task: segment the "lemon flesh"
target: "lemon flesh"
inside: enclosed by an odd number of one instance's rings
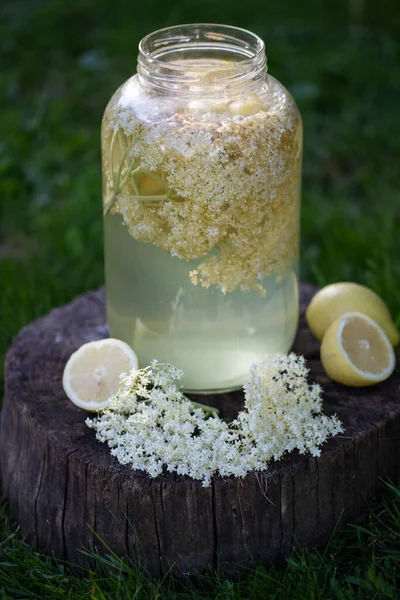
[[[149,175],[143,174],[138,175],[136,179],[139,187],[140,195],[146,196],[151,195],[162,195],[166,194],[166,190],[165,185],[161,179],[160,174],[155,173],[153,177]]]
[[[91,412],[96,412],[106,407],[111,399],[118,391],[120,375],[124,372],[139,368],[136,353],[125,343],[112,337],[108,339],[86,343],[72,354],[65,367],[63,377],[63,388],[69,399],[77,406]]]
[[[339,282],[327,286],[320,290],[312,299],[306,312],[306,319],[310,329],[317,339],[321,341],[328,327],[338,318],[344,314],[350,312],[359,312],[373,319],[385,332],[391,342],[394,346],[398,345],[400,340],[400,335],[398,330],[386,305],[380,297],[370,289],[358,284],[349,282]]]
[[[391,375],[395,367],[396,361],[394,349],[384,330],[370,318],[360,313],[347,313],[332,323],[325,334],[321,346],[321,360],[327,374],[335,381],[350,386],[366,386],[375,384],[385,380]]]

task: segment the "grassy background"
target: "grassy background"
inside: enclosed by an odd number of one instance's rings
[[[147,32],[170,24],[207,21],[228,23],[251,29],[266,39],[269,71],[290,88],[303,115],[305,134],[302,221],[302,279],[322,284],[337,280],[354,280],[371,286],[386,300],[400,325],[400,120],[398,115],[400,91],[400,14],[396,0],[302,1],[228,0],[148,0],[142,4],[132,0],[3,0],[0,9],[0,283],[0,358],[18,329],[35,317],[103,282],[99,131],[102,112],[111,94],[135,69],[138,42]],[[84,580],[66,574],[62,566],[37,555],[18,538],[3,506],[0,551],[0,598],[162,598],[172,597],[237,598],[395,598],[400,556],[399,490],[391,488],[364,529],[350,528],[345,536],[332,541],[327,550],[296,554],[284,570],[256,570],[239,583],[211,574],[198,587],[174,588],[171,582],[157,583],[112,559],[101,578],[90,573]]]

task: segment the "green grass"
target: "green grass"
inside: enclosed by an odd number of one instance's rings
[[[78,294],[103,282],[99,131],[102,113],[110,95],[135,69],[137,43],[145,33],[168,24],[201,21],[225,22],[252,29],[266,40],[270,72],[287,85],[297,100],[303,117],[305,133],[302,221],[302,278],[320,284],[343,279],[359,281],[372,287],[386,300],[400,325],[400,175],[399,162],[400,120],[398,116],[400,85],[399,11],[395,0],[320,1],[315,0],[268,2],[264,0],[147,1],[141,6],[133,0],[3,0],[0,10],[0,38],[2,62],[0,73],[0,266],[0,357],[20,327],[54,306],[63,304]],[[364,528],[350,528],[343,537],[335,536],[327,550],[296,554],[282,570],[256,569],[238,582],[211,573],[195,585],[175,587],[171,581],[158,582],[115,561],[103,565],[103,577],[89,573],[85,579],[69,574],[63,566],[34,553],[17,535],[4,507],[0,517],[3,532],[0,548],[0,598],[184,598],[338,598],[395,598],[399,567],[400,543],[399,489],[393,487]]]

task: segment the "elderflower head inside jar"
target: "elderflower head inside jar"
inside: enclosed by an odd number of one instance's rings
[[[102,135],[107,317],[111,335],[129,343],[137,354],[142,368],[155,359],[173,364],[184,371],[183,390],[206,394],[240,388],[252,363],[262,360],[266,353],[288,352],[294,339],[298,320],[298,286],[299,210],[302,142],[301,118],[292,97],[278,81],[266,73],[266,58],[263,40],[248,31],[224,25],[200,24],[173,27],[154,32],[143,39],[139,45],[138,72],[124,83],[109,101],[103,120]]]

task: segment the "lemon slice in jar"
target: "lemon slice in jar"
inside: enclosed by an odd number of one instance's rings
[[[241,116],[245,117],[254,115],[261,110],[266,110],[266,106],[259,101],[258,99],[254,98],[249,98],[246,102],[237,101],[231,102],[229,106],[230,111],[232,115],[237,116]]]
[[[86,343],[71,355],[65,367],[63,377],[63,388],[69,399],[77,406],[91,412],[96,412],[102,410],[109,404],[111,397],[115,395],[119,388],[119,378],[122,373],[138,368],[138,360],[136,354],[126,343],[114,338],[107,339]]]
[[[145,196],[152,195],[162,195],[166,193],[165,185],[161,178],[161,174],[155,172],[153,177],[151,174],[140,174],[136,179],[140,190],[140,194]]]
[[[391,375],[395,367],[396,361],[394,349],[384,330],[375,321],[360,313],[347,313],[336,320],[330,325],[325,334],[321,346],[321,360],[327,374],[335,381],[350,386],[369,386],[383,381]]]
[[[218,114],[220,113],[224,113],[228,111],[228,105],[227,101],[219,99],[204,99],[200,100],[194,100],[189,102],[187,106],[189,112],[200,113],[214,113]]]
[[[400,338],[399,332],[386,305],[378,295],[367,287],[351,282],[339,282],[326,286],[318,291],[312,299],[306,311],[306,319],[309,327],[317,339],[321,341],[325,332],[331,324],[339,317],[348,312],[359,312],[373,319],[383,329],[393,345],[398,345]]]

